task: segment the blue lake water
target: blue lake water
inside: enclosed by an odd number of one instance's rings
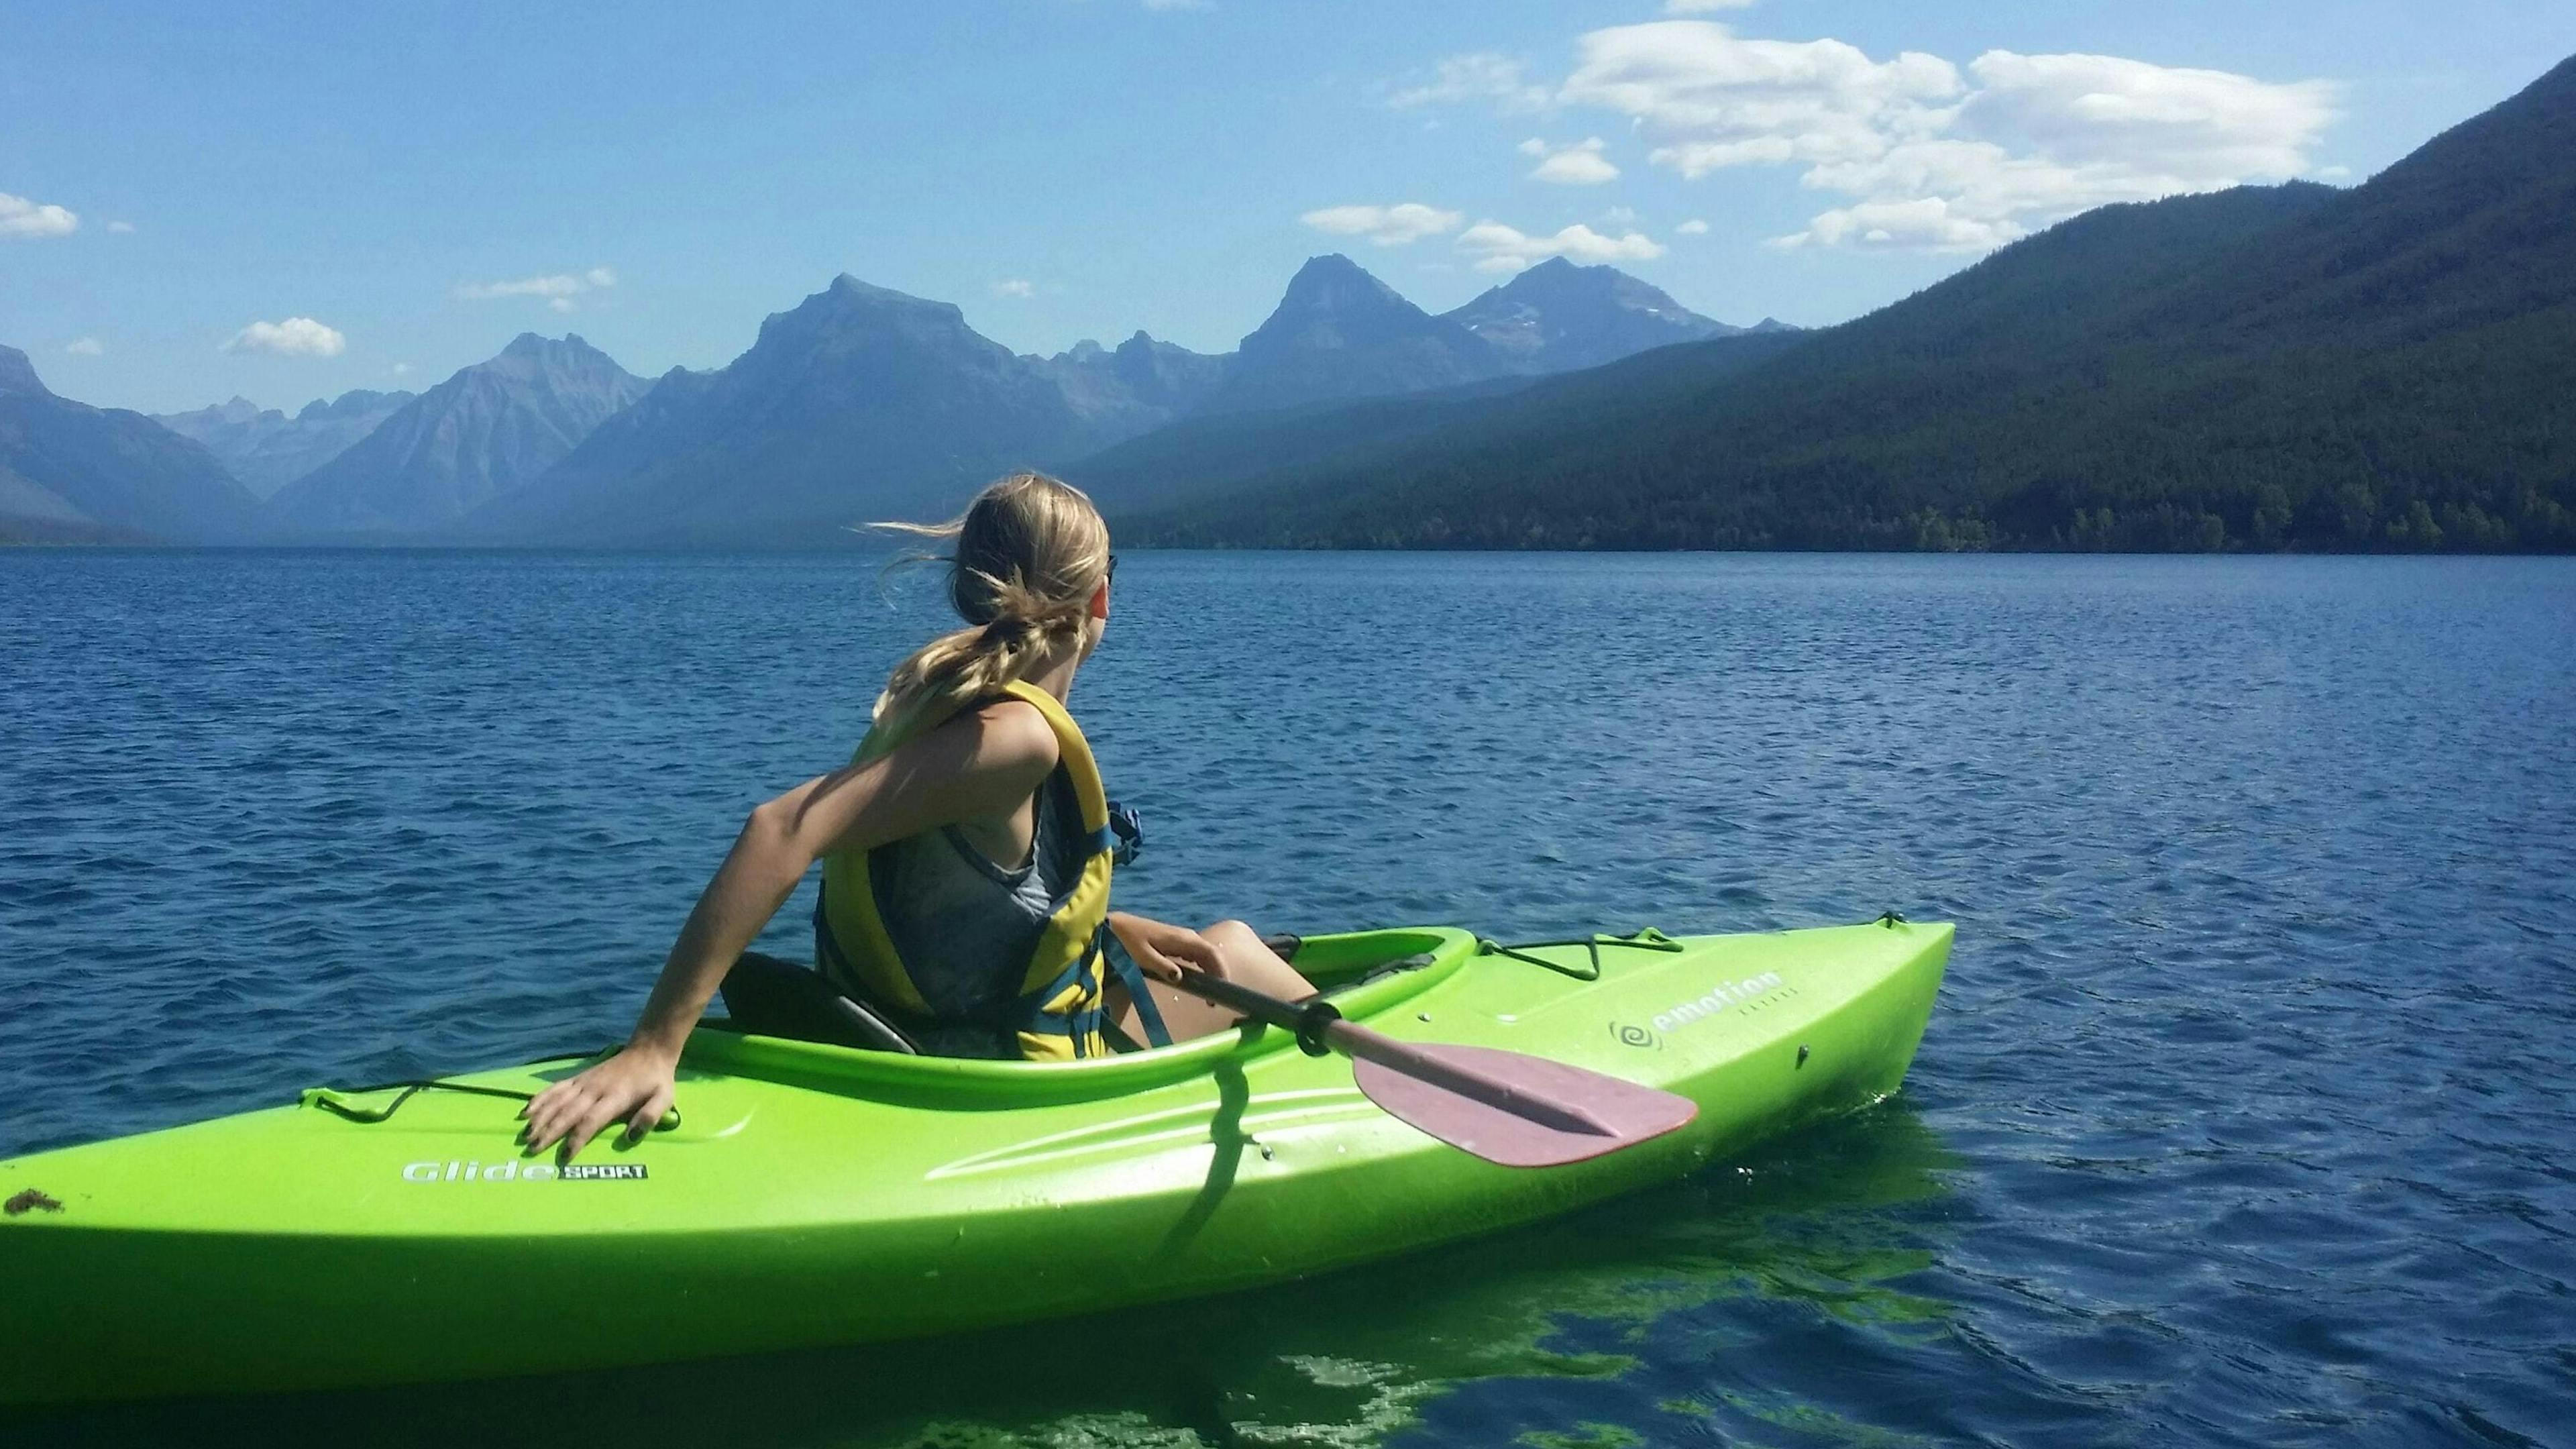
[[[350,1442],[509,1443],[609,1434],[645,1444],[2533,1444],[2576,1440],[2576,562],[2544,560],[1134,555],[1124,560],[1114,629],[1074,695],[1116,792],[1145,810],[1151,844],[1120,900],[1148,913],[1303,930],[1440,920],[1508,938],[1605,929],[1746,930],[1865,919],[1887,908],[1960,925],[1942,1006],[1899,1098],[1681,1183],[1540,1228],[1274,1291],[953,1341],[535,1381],[89,1412],[44,1421],[48,1442],[308,1429]],[[620,1037],[681,917],[752,803],[843,758],[891,659],[938,622],[932,597],[850,558],[0,551],[0,1155],[277,1102],[301,1086],[499,1063]],[[801,897],[769,944],[805,954]]]

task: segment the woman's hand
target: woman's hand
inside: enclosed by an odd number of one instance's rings
[[[1185,968],[1216,976],[1223,976],[1222,962],[1216,946],[1200,933],[1187,928],[1115,911],[1107,917],[1110,929],[1145,974],[1167,982],[1180,982]]]
[[[532,1155],[561,1140],[569,1159],[610,1125],[622,1119],[626,1123],[625,1141],[632,1143],[650,1131],[674,1102],[676,1058],[658,1050],[630,1045],[627,1049],[543,1090],[520,1113],[527,1123],[521,1138]]]

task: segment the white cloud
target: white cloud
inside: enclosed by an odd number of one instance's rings
[[[1456,245],[1475,257],[1474,269],[1489,273],[1511,273],[1551,257],[1562,256],[1578,262],[1593,263],[1652,260],[1665,254],[1666,248],[1633,230],[1614,238],[1600,234],[1581,224],[1569,225],[1552,236],[1533,236],[1487,219],[1460,233]]]
[[[503,281],[458,284],[451,292],[456,300],[489,300],[519,298],[544,298],[550,310],[567,314],[575,309],[575,298],[592,291],[614,287],[619,279],[612,269],[602,266],[584,271],[542,275]]]
[[[2105,165],[2228,185],[2241,178],[2289,178],[2306,169],[2308,153],[2335,115],[2336,89],[2318,81],[2278,84],[2215,70],[2163,67],[2135,60],[2086,54],[2025,55],[1995,49],[1978,57],[1968,68],[1980,85],[1961,108],[1958,132],[2074,167]]]
[[[1628,115],[1655,146],[1648,160],[1694,178],[1723,167],[1759,162],[1820,161],[1872,156],[1884,150],[1890,132],[1937,124],[1931,107],[1958,94],[1962,84],[1957,68],[1936,57],[1911,52],[1882,64],[1840,41],[1789,42],[1739,39],[1721,24],[1693,21],[1661,21],[1591,32],[1578,41],[1578,65],[1557,93],[1567,103],[1602,107]]]
[[[1450,57],[1438,62],[1431,77],[1425,82],[1393,92],[1387,103],[1397,109],[1478,100],[1488,101],[1507,111],[1532,111],[1544,108],[1549,102],[1549,89],[1528,79],[1521,61],[1495,52],[1477,52]]]
[[[103,355],[104,348],[98,339],[89,335],[75,339],[64,347],[64,352],[69,355],[87,357],[95,357]]]
[[[1938,56],[1907,51],[1884,63],[1841,41],[1752,41],[1705,21],[1660,21],[1591,32],[1578,40],[1577,64],[1555,96],[1563,104],[1597,106],[1628,116],[1650,145],[1649,162],[1694,179],[1728,166],[1801,165],[1803,186],[1848,197],[1775,246],[1840,245],[1965,252],[1986,250],[2095,205],[2291,178],[2307,171],[2307,156],[2335,115],[2336,88],[2321,82],[2272,83],[2226,72],[2166,67],[2116,57],[1986,52],[1963,70]]]
[[[137,230],[131,222],[120,220],[112,220],[106,224],[106,230],[112,234],[132,234]]]
[[[1033,297],[1036,289],[1032,282],[1024,279],[1006,279],[991,283],[991,292],[998,297],[1023,299]]]
[[[1528,174],[1531,179],[1558,184],[1581,185],[1603,184],[1620,176],[1619,168],[1602,155],[1606,143],[1600,138],[1592,137],[1576,144],[1552,148],[1539,140],[1526,141],[1518,148],[1522,153],[1542,158],[1539,165]]]
[[[1694,218],[1683,221],[1675,227],[1676,234],[1697,236],[1707,234],[1710,230],[1709,224],[1703,219]]]
[[[573,274],[556,274],[509,281],[482,283],[461,283],[454,288],[453,295],[460,300],[485,300],[515,297],[560,297],[574,295],[586,288],[585,279]]]
[[[1601,214],[1600,219],[1605,225],[1632,226],[1638,219],[1638,214],[1633,208],[1622,205],[1609,207]]]
[[[1865,202],[1824,212],[1813,218],[1807,230],[1772,239],[1769,245],[1784,249],[1846,245],[1875,249],[1951,252],[1980,252],[2008,243],[2022,234],[2016,224],[1964,214],[1944,197],[1925,197],[1910,200]]]
[[[345,336],[337,330],[308,317],[291,317],[282,322],[254,321],[222,346],[228,352],[256,351],[281,355],[330,357],[340,355],[345,349]]]
[[[1400,246],[1457,229],[1463,218],[1461,213],[1438,209],[1425,204],[1409,202],[1390,206],[1343,205],[1304,212],[1299,219],[1311,228],[1331,234],[1364,236],[1378,246]]]
[[[397,362],[391,366],[390,371],[396,377],[407,376],[412,370],[412,364],[405,362]]]
[[[69,235],[78,228],[78,218],[76,214],[58,205],[44,204],[0,191],[0,237],[35,239]]]

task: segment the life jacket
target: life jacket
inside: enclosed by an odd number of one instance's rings
[[[935,1014],[900,958],[875,898],[868,852],[846,852],[826,857],[815,920],[818,956],[826,976],[898,1018],[922,1024],[981,1026],[1017,1043],[1021,1057],[1034,1060],[1069,1060],[1107,1054],[1102,1034],[1107,915],[1115,847],[1110,808],[1088,742],[1058,700],[1034,685],[1013,680],[1001,692],[1037,707],[1055,735],[1059,750],[1058,772],[1068,777],[1085,834],[1085,860],[1071,887],[1055,901],[1022,977],[1020,992],[989,1018],[960,1023]],[[861,764],[946,721],[943,716],[920,721],[898,733],[875,726],[860,744],[853,761]]]

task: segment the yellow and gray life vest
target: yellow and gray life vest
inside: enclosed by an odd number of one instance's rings
[[[1002,693],[1035,706],[1050,725],[1059,747],[1058,771],[1068,777],[1086,838],[1084,863],[1070,888],[1055,901],[1021,981],[1021,990],[995,1019],[968,1023],[940,1021],[899,956],[875,896],[867,851],[826,856],[815,922],[819,963],[828,979],[898,1017],[924,1024],[988,1026],[1000,1038],[1015,1038],[1022,1058],[1064,1060],[1103,1055],[1104,938],[1116,841],[1107,800],[1092,752],[1070,716],[1052,694],[1015,680]],[[873,727],[854,757],[865,763],[945,721],[945,716],[921,721],[898,734]]]

